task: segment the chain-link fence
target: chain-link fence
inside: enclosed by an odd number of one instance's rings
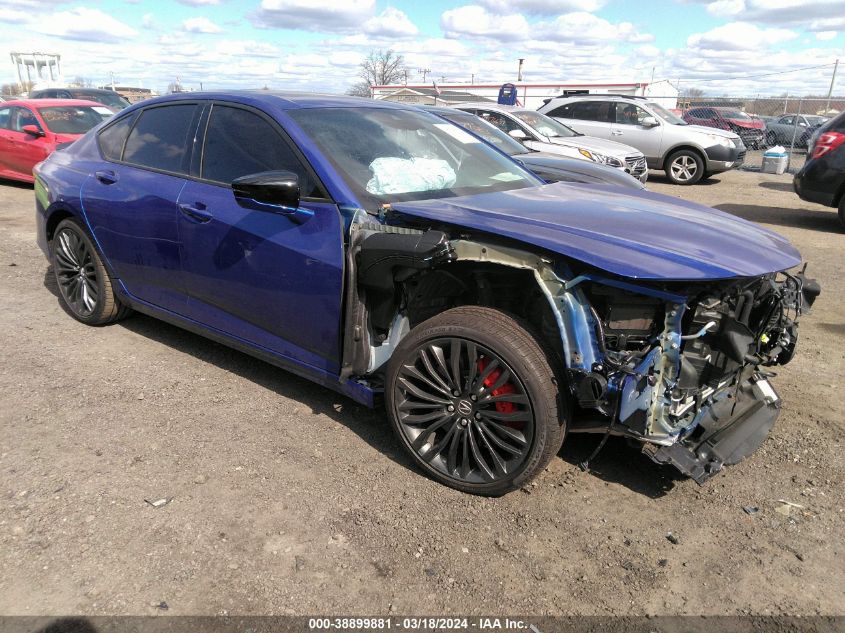
[[[756,97],[683,97],[678,97],[675,112],[690,124],[701,125],[734,131],[743,139],[747,149],[742,169],[751,170],[761,170],[764,152],[778,146],[783,147],[788,157],[787,170],[791,174],[799,171],[806,161],[808,146],[813,140],[815,131],[825,122],[845,109],[845,99],[840,98]]]

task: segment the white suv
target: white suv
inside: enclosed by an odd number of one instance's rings
[[[536,111],[515,106],[501,105],[489,102],[459,104],[455,108],[474,114],[491,123],[523,144],[530,149],[603,164],[628,173],[644,184],[649,176],[645,158],[640,151],[622,143],[584,135],[559,122]]]
[[[538,111],[558,120],[579,132],[592,136],[619,141],[636,148],[644,153],[649,169],[664,169],[667,176],[675,184],[690,185],[710,176],[739,166],[744,161],[746,149],[740,137],[733,132],[707,127],[691,125],[658,104],[641,97],[614,95],[581,95],[549,99]]]

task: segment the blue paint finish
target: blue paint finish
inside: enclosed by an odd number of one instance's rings
[[[105,184],[93,176],[87,179],[81,189],[85,217],[103,252],[128,292],[144,301],[178,313],[184,313],[186,302],[183,291],[182,268],[176,202],[187,181],[183,178],[117,164],[103,163],[102,168],[114,173],[116,180],[113,184]]]
[[[337,207],[333,203],[304,202],[300,205],[313,216],[301,223],[284,214],[252,211],[239,206],[230,187],[190,181],[179,196],[179,204],[202,206],[212,218],[206,222],[199,222],[180,212],[178,224],[183,258],[184,295],[188,297],[186,316],[269,349],[332,372],[340,372],[340,323],[344,262],[341,220]]]
[[[599,269],[628,278],[655,280],[703,280],[755,276],[794,267],[801,263],[800,255],[786,238],[757,225],[707,207],[648,192],[610,191],[557,183],[544,186],[471,196],[393,204],[398,212],[434,221],[449,223],[507,237],[584,262]]]
[[[634,369],[635,375],[626,374],[622,379],[621,384],[617,383],[620,398],[619,419],[623,424],[638,410],[647,412],[650,406],[653,388],[648,382],[646,378],[655,365],[660,352],[660,348],[653,348]]]

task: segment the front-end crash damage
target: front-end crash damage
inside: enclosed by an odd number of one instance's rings
[[[412,327],[441,311],[463,304],[490,305],[522,316],[557,354],[562,378],[576,409],[568,431],[615,434],[641,442],[643,452],[656,462],[671,464],[699,483],[756,450],[774,425],[781,401],[770,384],[768,368],[791,360],[797,340],[797,321],[819,294],[819,286],[802,273],[777,272],[757,277],[688,282],[668,281],[642,283],[617,277],[559,257],[540,255],[492,238],[446,228],[421,230],[408,226],[393,226],[362,216],[351,222],[347,265],[346,328],[342,377],[377,386],[393,350]]]

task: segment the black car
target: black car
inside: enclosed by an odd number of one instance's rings
[[[845,227],[845,113],[842,113],[823,127],[811,147],[811,157],[794,179],[794,189],[801,199],[833,207],[838,207],[840,221]]]
[[[130,102],[114,91],[105,89],[87,88],[53,88],[48,89],[33,91],[28,98],[35,99],[49,98],[68,99],[78,99],[97,102],[102,104],[110,109],[114,112],[118,112],[131,105]]]
[[[636,178],[619,170],[589,161],[563,157],[559,155],[529,149],[495,126],[475,115],[464,111],[452,108],[426,106],[421,108],[440,116],[474,134],[508,155],[547,182],[573,182],[593,184],[608,184],[641,190],[646,187]]]

